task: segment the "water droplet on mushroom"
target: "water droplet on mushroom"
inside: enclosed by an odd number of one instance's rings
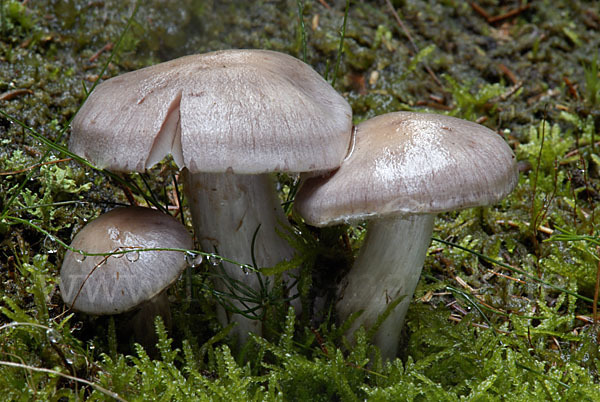
[[[140,255],[138,251],[134,251],[126,254],[126,257],[129,262],[135,262],[139,259]]]
[[[86,259],[86,255],[83,254],[83,252],[79,251],[75,253],[75,259],[78,263],[82,263]]]
[[[212,255],[208,256],[207,260],[212,266],[216,266],[220,264],[222,261],[223,260],[219,257],[215,255]]]
[[[62,337],[60,333],[54,329],[53,328],[49,328],[46,332],[48,339],[52,344],[55,344],[59,342]]]
[[[192,268],[197,268],[201,264],[203,260],[203,256],[201,254],[190,252],[186,252],[185,254],[185,258],[188,265]]]

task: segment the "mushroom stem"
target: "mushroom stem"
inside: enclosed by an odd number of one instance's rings
[[[354,321],[346,334],[350,335],[361,326],[368,329],[377,322],[378,317],[384,312],[389,304],[399,298],[403,298],[381,325],[373,338],[373,343],[379,347],[384,359],[393,359],[397,353],[400,333],[407,310],[418,282],[432,234],[435,214],[423,214],[381,218],[370,221],[364,243],[352,268],[338,288],[338,301],[336,306],[340,319],[344,322],[352,313],[362,310],[362,314]]]
[[[192,215],[196,236],[203,250],[210,252],[218,251],[218,254],[239,263],[252,265],[252,241],[255,234],[254,255],[257,268],[273,266],[285,259],[290,259],[294,252],[292,248],[277,232],[284,231],[289,224],[282,209],[269,174],[249,175],[241,175],[230,173],[194,173],[184,170],[185,191]],[[220,305],[217,316],[224,326],[234,320],[237,324],[232,333],[242,343],[247,340],[249,331],[261,336],[262,330],[261,321],[227,311]],[[257,275],[231,263],[223,262],[224,271],[232,280],[244,283],[246,287],[257,294],[272,287],[272,280],[268,284]],[[243,311],[255,308],[258,304],[233,298],[230,302],[238,309]],[[229,293],[227,283],[221,279],[216,279],[215,284],[217,290]],[[248,313],[252,315],[259,315],[261,310]]]
[[[123,321],[123,325],[132,333],[135,340],[143,346],[150,356],[158,356],[158,351],[156,347],[158,340],[155,328],[155,318],[160,315],[168,332],[171,328],[171,314],[167,292],[163,292],[144,303],[141,307],[134,311],[123,315],[126,319]]]

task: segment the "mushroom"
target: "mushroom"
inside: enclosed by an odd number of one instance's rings
[[[290,228],[268,174],[274,172],[299,172],[329,170],[338,167],[346,154],[351,136],[351,109],[348,103],[308,65],[288,55],[264,50],[229,50],[184,57],[116,77],[97,86],[74,119],[70,149],[100,167],[118,171],[144,171],[170,153],[179,167],[184,168],[185,191],[191,210],[196,236],[205,252],[215,252],[244,264],[252,264],[252,239],[256,231],[254,255],[258,267],[272,266],[293,255],[293,249],[276,233]],[[243,341],[249,331],[261,334],[261,322],[220,310],[219,315],[222,324],[234,319],[239,324],[234,331]],[[234,280],[246,282],[256,293],[260,291],[260,280],[254,275],[247,275],[235,264],[223,263],[226,273]],[[235,308],[251,311],[257,305],[234,300]],[[228,289],[225,282],[217,280],[216,287],[222,291]]]
[[[178,278],[187,265],[184,254],[176,251],[138,251],[139,249],[156,248],[175,248],[190,249],[193,245],[191,237],[183,225],[168,215],[148,208],[134,207],[124,207],[115,209],[95,219],[78,232],[71,243],[72,248],[91,254],[106,253],[115,253],[111,255],[84,256],[85,254],[68,250],[65,255],[60,274],[60,287],[62,298],[67,305],[74,310],[93,315],[109,315],[126,313],[135,310],[134,314],[128,317],[131,329],[136,340],[148,349],[153,349],[155,342],[154,319],[156,315],[161,315],[167,327],[170,327],[170,311],[166,291]]]
[[[400,301],[376,332],[373,341],[381,350],[382,356],[390,359],[396,355],[399,337],[405,315],[419,278],[432,234],[434,217],[437,213],[496,203],[510,193],[517,183],[518,176],[514,154],[502,138],[490,129],[471,122],[443,115],[397,112],[383,115],[363,122],[356,127],[354,148],[339,168],[329,176],[307,178],[296,195],[295,208],[310,225],[323,226],[369,220],[366,237],[352,268],[338,287],[336,309],[340,320],[345,321],[352,313],[363,311],[351,326],[347,334],[352,334],[359,326],[372,327],[391,302]]]

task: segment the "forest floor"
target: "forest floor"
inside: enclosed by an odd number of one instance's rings
[[[198,0],[129,2],[125,1],[2,1],[0,10],[0,383],[7,400],[147,399],[208,400],[600,400],[600,337],[595,319],[600,271],[600,237],[596,202],[600,199],[600,61],[600,4],[596,1],[445,1],[404,0],[350,1],[345,24],[346,1],[208,1]],[[438,215],[420,283],[408,313],[398,360],[382,362],[363,332],[354,346],[345,341],[334,316],[293,316],[284,300],[270,299],[274,332],[266,338],[253,337],[244,348],[236,348],[215,318],[216,297],[208,284],[209,263],[189,270],[169,293],[174,316],[170,333],[158,324],[159,343],[153,357],[118,334],[117,320],[69,312],[58,293],[58,278],[65,247],[86,222],[115,207],[153,198],[163,205],[176,205],[173,162],[163,161],[144,174],[126,175],[125,180],[138,186],[130,193],[112,176],[72,158],[66,151],[70,122],[94,84],[112,76],[189,54],[234,48],[261,48],[287,53],[306,61],[338,90],[352,106],[355,124],[378,115],[399,110],[442,113],[480,123],[501,134],[517,155],[520,178],[514,193],[495,206]],[[349,268],[365,233],[364,225],[301,231],[298,251],[305,254],[303,303],[309,308],[316,293],[330,297],[336,282]],[[278,176],[283,194],[294,184],[294,177]]]

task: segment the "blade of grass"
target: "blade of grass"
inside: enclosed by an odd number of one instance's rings
[[[141,179],[150,196],[149,198],[151,202],[151,204],[155,205],[160,211],[166,214],[169,214],[168,209],[168,205],[164,206],[159,202],[158,197],[154,193],[146,178],[146,174],[142,173],[137,174]],[[147,194],[144,192],[142,192],[142,194]]]
[[[302,46],[302,58],[305,63],[307,62],[307,43],[305,27],[303,15],[304,11],[304,0],[297,0],[298,16],[300,30]]]
[[[243,264],[226,257],[223,257],[214,253],[208,253],[196,250],[192,250],[181,248],[163,248],[159,247],[151,248],[131,248],[124,250],[113,251],[104,253],[90,253],[83,250],[77,249],[67,244],[46,230],[31,222],[31,221],[12,216],[8,216],[4,218],[4,222],[11,225],[10,221],[29,226],[43,234],[50,237],[54,240],[61,246],[73,252],[88,256],[107,256],[125,254],[132,252],[161,251],[174,251],[202,256],[207,258],[209,257],[218,259],[241,267],[240,269],[254,270],[254,267],[247,264]]]
[[[346,31],[348,13],[349,13],[350,0],[346,0],[345,10],[344,15],[342,27],[340,35],[340,39],[337,56],[332,79],[331,85],[334,86],[336,82],[343,52],[343,47]]]
[[[594,293],[593,315],[593,319],[594,327],[597,333],[597,341],[600,341],[600,333],[598,330],[598,323],[597,306],[599,294],[600,282],[600,261],[599,259],[597,266],[596,279]],[[600,247],[597,247],[597,251],[600,255]]]

